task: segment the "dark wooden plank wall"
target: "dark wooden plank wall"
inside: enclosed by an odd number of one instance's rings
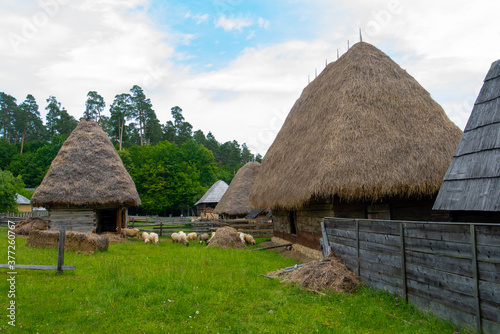
[[[500,333],[500,225],[488,224],[441,223],[332,218],[325,218],[322,225],[328,240],[323,242],[328,244],[336,256],[341,258],[349,268],[368,284],[378,289],[383,289],[404,296],[416,306],[426,310],[430,308],[437,315],[460,325],[482,329],[484,333]],[[477,322],[478,314],[481,321]]]
[[[51,229],[60,229],[64,228],[68,231],[74,231],[87,233],[91,233],[95,229],[96,219],[95,211],[92,209],[51,209],[49,215],[50,216],[46,219]]]

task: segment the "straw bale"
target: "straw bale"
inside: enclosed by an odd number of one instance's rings
[[[389,197],[423,197],[437,193],[461,136],[462,132],[446,115],[443,109],[417,81],[384,53],[368,43],[361,42],[356,44],[338,60],[327,65],[321,74],[306,87],[292,108],[276,138],[264,158],[250,195],[250,203],[255,207],[266,207],[288,209],[297,209],[315,198],[330,198],[337,196],[346,201],[377,201]]]
[[[213,237],[208,241],[207,246],[208,247],[230,248],[234,248],[238,249],[247,247],[242,243],[238,232],[234,228],[226,226],[227,227],[218,228],[215,233]]]
[[[48,225],[46,221],[41,218],[37,217],[31,217],[18,223],[15,228],[14,231],[16,235],[29,235],[29,233],[33,230],[46,230]]]
[[[267,274],[268,277],[279,278],[281,283],[286,284],[294,284],[306,289],[315,291],[346,292],[351,292],[360,286],[360,282],[352,272],[337,258],[331,257],[329,262],[312,261],[297,269],[286,273],[284,269],[273,272]]]
[[[71,250],[89,254],[93,254],[96,251],[108,250],[109,245],[109,240],[107,236],[101,235],[70,231],[66,231],[65,250]],[[58,248],[59,230],[37,231],[35,230],[30,233],[27,240],[26,246],[38,248]]]

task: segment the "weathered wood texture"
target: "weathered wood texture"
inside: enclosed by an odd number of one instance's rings
[[[327,240],[323,239],[322,243],[330,246],[335,255],[343,260],[347,266],[369,285],[402,295],[406,292],[406,298],[419,307],[432,310],[437,315],[460,325],[474,326],[485,333],[500,333],[500,225],[488,224],[469,224],[405,221],[395,221],[359,219],[325,218],[322,224]]]
[[[50,228],[53,229],[64,229],[68,231],[74,231],[78,232],[91,233],[95,229],[96,219],[95,211],[92,209],[51,209],[49,215],[46,219]]]

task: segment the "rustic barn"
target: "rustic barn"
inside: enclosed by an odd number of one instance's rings
[[[446,115],[442,108],[418,82],[384,53],[370,44],[359,42],[335,62],[328,64],[321,74],[306,87],[292,108],[275,140],[265,156],[258,176],[251,191],[250,202],[254,207],[270,207],[273,211],[274,236],[317,249],[321,235],[320,223],[323,217],[334,217],[383,219],[447,221],[449,217],[445,213],[432,211],[433,204],[462,132]]]
[[[30,205],[30,200],[24,196],[20,195],[21,194],[16,193],[16,196],[17,210],[21,212],[31,212],[32,210],[31,203]]]
[[[243,218],[254,209],[249,202],[250,191],[257,175],[260,169],[260,162],[249,162],[239,169],[230,184],[229,187],[215,208],[214,213],[221,215],[226,219]]]
[[[82,119],[63,145],[55,158],[42,182],[31,198],[31,204],[35,207],[45,206],[49,213],[48,221],[50,228],[57,229],[63,227],[68,230],[91,233],[94,229],[97,233],[106,232],[114,232],[126,226],[127,218],[127,208],[131,206],[138,206],[141,202],[134,183],[124,166],[116,150],[108,137],[97,123],[89,120]]]
[[[201,199],[196,202],[195,205],[197,208],[197,216],[204,216],[208,213],[212,213],[214,209],[217,205],[220,200],[229,187],[223,180],[219,180],[213,184],[201,198]]]
[[[484,83],[475,103],[461,140],[456,150],[441,187],[434,206],[434,210],[450,210],[454,221],[475,221],[500,223],[500,118],[500,59],[492,64],[485,78]]]

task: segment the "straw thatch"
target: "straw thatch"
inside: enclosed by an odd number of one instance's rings
[[[110,140],[97,123],[82,119],[63,145],[51,165],[41,184],[36,190],[30,201],[35,206],[76,205],[123,204],[129,206],[139,206],[141,202],[134,183],[123,164]]]
[[[15,226],[14,233],[17,235],[29,235],[30,232],[34,230],[46,230],[48,225],[46,221],[41,218],[37,217],[30,217],[20,222]]]
[[[321,74],[307,86],[291,110],[275,140],[263,160],[261,169],[252,189],[250,200],[252,206],[290,209],[298,208],[311,199],[338,196],[346,200],[379,200],[391,196],[409,197],[435,194],[438,190],[462,133],[460,129],[450,121],[442,109],[419,83],[382,52],[370,44],[361,42],[355,45],[337,61],[329,64]]]
[[[251,189],[255,179],[259,172],[260,168],[260,163],[253,161],[255,162],[249,162],[239,169],[230,184],[228,188],[215,208],[214,213],[237,216],[245,216],[254,208],[250,205],[249,198]]]
[[[109,241],[108,237],[102,235],[68,231],[67,230],[65,241],[65,250],[72,250],[84,253],[91,254],[96,251],[107,250],[109,246]],[[35,230],[35,231],[30,232],[26,244],[27,247],[44,248],[58,248],[59,232],[58,230],[39,231]]]

